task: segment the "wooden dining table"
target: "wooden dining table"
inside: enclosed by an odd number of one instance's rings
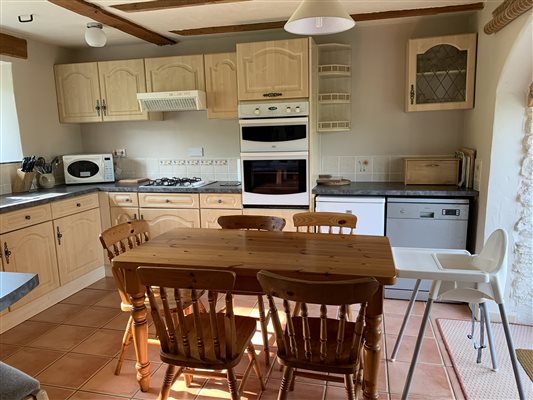
[[[139,281],[135,270],[140,266],[187,268],[209,268],[233,271],[236,275],[236,290],[253,293],[262,292],[256,277],[257,271],[266,270],[302,279],[321,280],[334,280],[358,277],[374,277],[381,285],[369,303],[365,319],[364,372],[364,385],[363,394],[365,399],[378,399],[377,380],[379,371],[382,337],[383,285],[395,284],[396,274],[390,243],[387,237],[359,235],[336,235],[290,232],[274,232],[185,228],[176,228],[114,258],[112,262],[113,268],[124,269],[126,278],[126,290],[132,299],[133,332],[137,364],[137,379],[143,392],[150,388],[150,365],[147,352],[148,340],[147,311],[145,305],[145,289]]]

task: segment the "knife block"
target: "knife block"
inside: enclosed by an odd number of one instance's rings
[[[16,174],[14,177],[12,184],[12,192],[15,193],[28,192],[31,188],[35,174],[35,172],[24,172],[20,169],[17,169]]]

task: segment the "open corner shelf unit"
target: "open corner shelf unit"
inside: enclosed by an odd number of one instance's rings
[[[318,132],[327,132],[350,131],[351,127],[351,46],[346,44],[334,43],[318,45],[319,54],[318,59],[319,66],[318,67],[319,89],[318,100],[318,124],[317,128]]]

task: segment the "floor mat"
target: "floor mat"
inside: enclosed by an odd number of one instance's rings
[[[492,371],[490,352],[488,348],[483,351],[483,357],[481,365],[476,363],[477,351],[473,348],[473,344],[466,336],[470,331],[470,321],[460,320],[438,319],[437,322],[449,354],[466,397],[469,400],[505,400],[518,399],[518,393],[502,325],[501,323],[491,323],[499,367],[497,372]],[[511,328],[515,348],[522,348],[531,349],[533,345],[533,327],[513,324]],[[522,383],[527,399],[533,399],[533,385],[523,368],[519,366]],[[479,324],[476,322],[476,337],[479,337]]]

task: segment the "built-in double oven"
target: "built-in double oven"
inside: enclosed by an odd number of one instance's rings
[[[288,101],[280,103],[266,102],[255,104],[248,103],[239,105],[240,142],[241,146],[241,169],[243,188],[243,206],[248,207],[296,207],[309,205],[309,162],[308,157],[309,142],[308,123],[309,109],[308,102],[302,101]]]

